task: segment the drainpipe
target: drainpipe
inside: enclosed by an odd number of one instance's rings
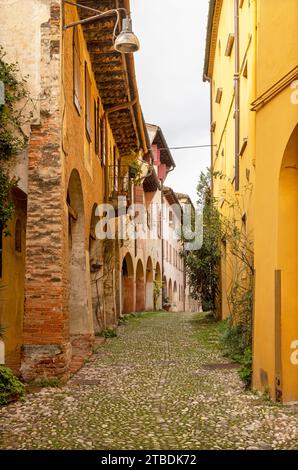
[[[239,192],[239,154],[240,126],[240,56],[239,33],[239,0],[234,0],[234,21],[235,43],[235,72],[234,76],[235,98],[235,190]]]
[[[161,186],[161,256],[162,264],[161,269],[162,275],[161,273],[162,279],[162,299],[161,304],[162,302],[162,307],[163,309],[164,287],[163,283],[164,277],[164,196],[163,192],[164,188],[164,182],[162,179]]]

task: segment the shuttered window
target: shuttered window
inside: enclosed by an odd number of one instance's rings
[[[103,117],[100,122],[101,145],[101,149],[102,165],[106,165],[106,122],[105,117]]]
[[[73,98],[75,106],[79,114],[81,114],[82,108],[82,98],[81,69],[80,49],[79,46],[79,37],[78,33],[77,28],[74,28],[73,37]]]
[[[98,101],[94,100],[94,144],[96,156],[100,154],[100,100],[98,99]]]
[[[90,141],[91,141],[92,137],[92,114],[91,93],[91,81],[88,69],[87,63],[85,63],[85,126],[87,135]]]

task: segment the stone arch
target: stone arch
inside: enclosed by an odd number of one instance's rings
[[[147,261],[146,268],[146,295],[145,310],[148,311],[152,311],[154,307],[154,302],[153,293],[154,289],[153,280],[154,275],[153,270],[153,263],[151,257],[149,257]]]
[[[177,283],[178,282],[174,281],[173,290],[173,302],[174,306],[173,306],[175,310],[178,310],[178,292]]]
[[[122,312],[125,314],[130,313],[134,311],[134,272],[133,261],[129,252],[123,259],[122,266]]]
[[[292,360],[298,348],[298,292],[297,288],[298,278],[298,124],[290,137],[283,156],[280,172],[279,183],[278,241],[278,262],[277,281],[279,286],[277,290],[280,294],[277,311],[278,316],[277,321],[278,327],[276,331],[276,345],[278,356],[276,367],[277,395],[282,393],[283,401],[298,401],[298,382],[297,365]]]
[[[143,265],[141,260],[139,260],[137,264],[136,271],[136,310],[137,312],[141,312],[145,310],[145,287],[144,270]]]
[[[163,296],[162,301],[164,303],[168,297],[168,287],[167,278],[164,274],[162,284],[162,298]]]
[[[99,219],[96,215],[96,211],[98,204],[94,204],[92,209],[90,225],[89,240],[89,260],[91,283],[92,307],[94,332],[99,333],[105,328],[104,309],[103,275],[103,246],[102,241],[97,239],[96,234],[96,225]]]
[[[71,338],[79,336],[87,336],[93,334],[93,328],[91,302],[90,270],[87,264],[85,240],[85,216],[83,194],[80,176],[77,170],[73,170],[69,180],[67,195],[67,200],[69,216],[68,242],[69,252],[69,325]]]
[[[172,305],[173,301],[173,286],[171,278],[169,281],[168,288],[168,295],[169,301]]]
[[[162,308],[162,289],[163,287],[161,281],[161,270],[159,262],[156,263],[155,274],[155,282],[159,285],[160,289],[160,293],[159,297],[156,298],[155,301],[154,309],[159,310],[163,309]]]

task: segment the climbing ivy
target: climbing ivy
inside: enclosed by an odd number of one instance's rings
[[[5,53],[0,45],[0,81],[3,82],[5,91],[5,103],[0,106],[0,227],[7,232],[7,225],[13,213],[14,207],[11,196],[12,190],[17,184],[17,179],[10,176],[10,168],[14,159],[26,146],[28,139],[23,130],[23,126],[31,114],[25,116],[25,109],[28,102],[28,93],[26,87],[26,79],[18,79],[19,71],[18,64],[8,64],[5,60]]]

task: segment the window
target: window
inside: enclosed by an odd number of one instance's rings
[[[242,144],[240,149],[239,154],[241,156],[243,155],[248,144],[248,138],[246,137],[247,138],[243,138]]]
[[[147,225],[150,231],[152,228],[152,205],[150,204],[147,210]]]
[[[73,98],[75,106],[79,114],[81,114],[82,108],[81,85],[81,64],[80,55],[79,40],[79,36],[77,28],[74,28],[73,35]]]
[[[158,238],[161,238],[161,234],[162,220],[162,216],[161,211],[162,210],[158,209],[158,223],[157,232]]]
[[[233,34],[229,34],[228,38],[225,52],[225,56],[230,57],[232,52],[233,46],[234,45],[235,35]]]
[[[23,252],[22,251],[22,230],[21,221],[18,219],[17,219],[15,227],[15,251],[19,253]]]
[[[91,81],[88,69],[87,63],[85,63],[85,125],[87,136],[91,142],[92,136],[92,119],[91,98]]]
[[[117,191],[118,191],[118,186],[119,168],[119,164],[116,151],[116,147],[114,144],[113,149],[113,171],[114,173],[113,178],[114,190]]]
[[[223,90],[222,88],[218,88],[217,91],[215,101],[216,103],[220,104],[222,97]]]
[[[173,213],[170,209],[169,214],[169,224],[172,228],[173,224]]]
[[[94,100],[94,142],[95,154],[99,156],[100,152],[100,100],[98,99],[98,101]]]
[[[0,228],[0,278],[2,278],[3,274],[3,230],[1,226]]]
[[[106,163],[106,122],[105,117],[102,117],[101,121],[100,119],[100,127],[101,139],[100,137],[101,145],[101,149],[102,165],[105,165]]]
[[[245,65],[243,71],[243,77],[247,79],[248,77],[248,64],[246,60]]]

